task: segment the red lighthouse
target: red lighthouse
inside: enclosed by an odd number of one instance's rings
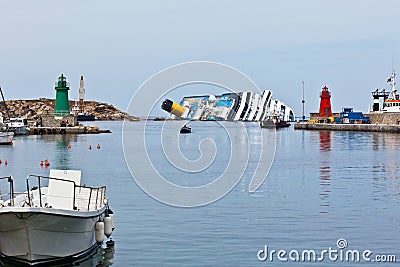
[[[331,96],[330,91],[329,91],[327,86],[325,85],[322,89],[322,91],[320,95],[320,102],[319,117],[331,117],[332,115],[331,104],[330,100]]]

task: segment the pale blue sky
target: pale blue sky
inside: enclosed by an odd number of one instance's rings
[[[301,116],[301,102],[302,80],[306,81],[306,113],[318,110],[319,93],[325,82],[332,91],[332,104],[335,111],[345,106],[351,106],[358,110],[366,111],[372,100],[370,92],[374,89],[385,87],[393,65],[400,73],[400,1],[352,0],[318,1],[309,0],[295,1],[218,1],[214,0],[192,1],[101,1],[97,0],[47,1],[4,1],[0,2],[0,38],[0,85],[3,89],[7,99],[55,98],[54,84],[59,74],[64,73],[71,84],[70,99],[76,98],[80,74],[85,76],[87,99],[108,102],[125,111],[130,99],[137,88],[152,75],[169,66],[195,60],[220,62],[238,69],[253,79],[260,88],[272,90],[275,96],[294,108],[296,115]]]

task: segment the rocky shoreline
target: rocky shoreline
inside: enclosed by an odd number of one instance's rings
[[[52,114],[54,109],[55,101],[54,99],[40,98],[41,99],[27,100],[7,100],[6,104],[9,110],[10,117],[20,116],[19,117],[27,118],[29,120],[38,120],[41,116],[46,115]],[[101,102],[93,101],[85,101],[85,111],[89,114],[93,114],[96,120],[126,120],[124,119],[135,121],[140,119],[120,110],[110,104]],[[6,116],[6,110],[2,102],[0,105],[0,110],[3,114],[3,116]],[[74,101],[70,101],[70,107],[74,106]]]

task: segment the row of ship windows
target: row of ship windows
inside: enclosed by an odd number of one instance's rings
[[[400,106],[400,101],[399,103],[395,102],[397,103],[385,103],[384,105],[385,107],[389,107]]]

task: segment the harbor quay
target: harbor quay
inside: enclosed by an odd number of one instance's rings
[[[306,123],[301,122],[294,125],[294,130],[320,130],[343,131],[351,131],[374,132],[385,132],[400,133],[400,125],[375,124],[341,124],[319,123]]]
[[[322,131],[326,130],[331,131],[351,131],[374,132],[379,132],[400,133],[400,113],[392,112],[387,112],[383,113],[370,113],[365,115],[371,120],[367,124],[359,122],[353,123],[330,123],[304,122],[295,123],[294,128],[296,130],[318,130]]]
[[[400,133],[400,113],[389,112],[387,113],[372,113],[366,114],[370,120],[368,124],[360,123],[342,123],[338,124],[334,123],[322,123],[300,122],[295,124],[294,127],[295,130],[320,130],[343,131],[353,131],[376,132],[383,132]]]
[[[35,126],[30,128],[29,134],[31,135],[35,135],[56,134],[92,134],[107,133],[111,133],[111,131],[106,129],[100,129],[96,126],[92,125],[87,125],[89,126],[83,126],[51,127],[43,127],[39,126],[37,127]]]

